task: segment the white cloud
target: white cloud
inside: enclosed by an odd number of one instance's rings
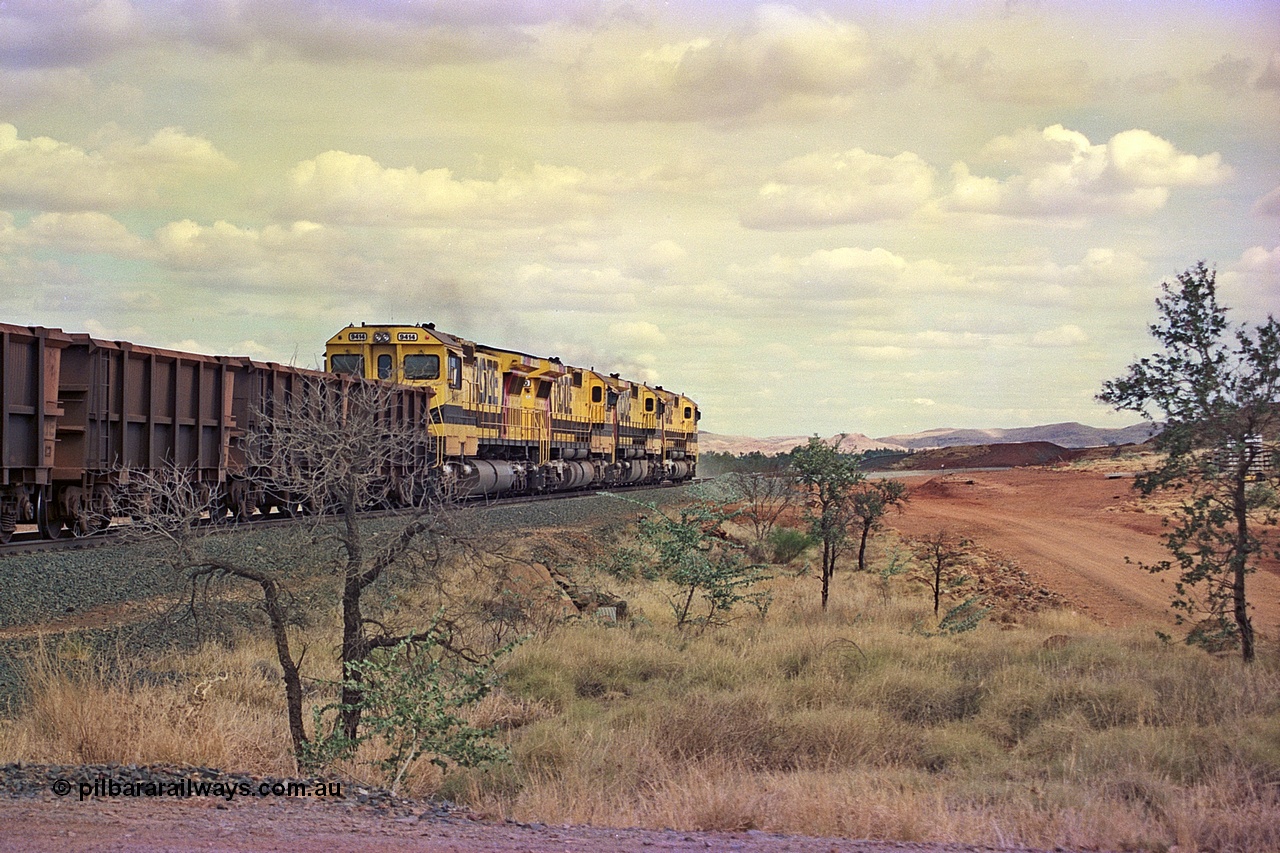
[[[296,165],[290,174],[290,184],[284,204],[292,215],[318,221],[370,225],[445,220],[464,223],[469,219],[479,219],[548,222],[573,217],[598,206],[604,194],[616,188],[610,176],[592,176],[580,169],[536,164],[528,170],[506,169],[495,180],[459,179],[447,168],[420,170],[414,167],[385,167],[368,156],[338,151],[329,151]]]
[[[1028,339],[1029,345],[1035,347],[1069,347],[1076,346],[1089,342],[1089,337],[1083,329],[1074,324],[1066,324],[1054,328],[1037,331],[1031,334]]]
[[[1223,292],[1223,303],[1231,307],[1234,313],[1229,316],[1235,322],[1261,323],[1267,316],[1280,316],[1280,246],[1273,247],[1253,246],[1244,251],[1238,260],[1219,271],[1217,279]]]
[[[515,272],[515,292],[526,293],[545,305],[570,307],[576,312],[585,312],[611,314],[638,309],[640,302],[638,296],[646,290],[643,282],[626,275],[618,269],[608,267],[592,268],[560,268],[538,263],[521,265]],[[512,292],[508,285],[495,285],[493,296],[505,295],[509,297]]]
[[[331,230],[312,222],[298,221],[287,226],[269,225],[261,229],[243,228],[224,221],[217,221],[211,226],[200,225],[190,219],[168,223],[154,233],[153,250],[160,262],[171,268],[212,273],[244,270],[266,265],[283,272],[298,268],[300,258],[305,260],[304,268],[313,270],[333,254],[342,238]]]
[[[72,213],[44,213],[34,217],[25,230],[27,237],[37,245],[52,246],[64,251],[107,254],[122,257],[142,257],[145,253],[145,241],[130,233],[123,224],[106,214],[94,212],[76,212]]]
[[[668,338],[656,324],[646,321],[625,321],[611,324],[608,328],[608,337],[624,347],[630,348],[653,349],[665,346],[668,342]]]
[[[907,216],[928,200],[933,191],[934,169],[910,151],[889,157],[854,149],[842,152],[817,152],[789,160],[778,169],[773,179],[761,187],[755,201],[742,212],[741,220],[748,227],[763,229],[782,229],[823,227],[854,222],[870,222]]]
[[[895,88],[913,73],[909,62],[875,47],[862,28],[824,13],[807,13],[787,6],[765,5],[759,7],[749,28],[641,48],[626,55],[614,48],[589,50],[573,71],[571,90],[580,107],[593,114],[616,119],[644,119],[698,121],[748,117],[774,108],[826,113],[847,108],[847,96],[870,87]]]
[[[172,127],[159,130],[146,142],[119,140],[93,152],[47,137],[19,138],[16,126],[0,123],[0,204],[49,210],[115,209],[156,199],[157,189],[191,177],[205,177],[230,171],[235,165],[208,141]]]
[[[234,168],[233,162],[204,138],[189,135],[179,127],[167,127],[157,131],[146,143],[116,145],[107,152],[121,163],[133,165],[141,169],[165,171],[173,170],[195,174],[216,174],[228,172]]]
[[[637,276],[653,279],[661,279],[670,277],[678,266],[688,257],[688,252],[678,243],[669,239],[656,242],[645,249],[634,264],[634,271]]]
[[[1120,184],[1135,187],[1209,186],[1219,184],[1231,177],[1232,170],[1222,164],[1221,156],[1217,152],[1201,156],[1179,153],[1171,143],[1145,130],[1135,129],[1116,134],[1107,144],[1107,159]]]
[[[953,191],[941,201],[944,208],[954,211],[1020,217],[1066,218],[1101,213],[1149,214],[1165,206],[1173,187],[1214,185],[1224,182],[1233,174],[1217,152],[1201,156],[1180,153],[1170,142],[1139,128],[1114,135],[1107,144],[1092,144],[1083,134],[1054,124],[1041,131],[1027,130],[992,140],[983,151],[984,158],[1017,170],[1007,178],[974,175],[964,162],[953,165]]]

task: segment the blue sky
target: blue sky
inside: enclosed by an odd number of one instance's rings
[[[158,345],[316,365],[326,338],[349,322],[428,322],[465,337],[623,373],[690,393],[703,405],[706,430],[755,435],[854,432],[882,435],[938,427],[1007,427],[1068,420],[1115,426],[1131,421],[1093,402],[1099,386],[1153,346],[1146,334],[1159,284],[1202,258],[1217,266],[1223,298],[1239,321],[1258,320],[1280,305],[1280,2],[1141,2],[861,3],[451,2],[6,0],[0,13],[0,319]]]

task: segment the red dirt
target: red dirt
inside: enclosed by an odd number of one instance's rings
[[[1175,571],[1153,575],[1125,561],[1152,563],[1169,557],[1159,538],[1163,529],[1159,512],[1138,512],[1131,479],[1108,479],[1101,474],[1049,468],[1024,468],[1005,471],[949,473],[920,482],[909,478],[910,500],[902,514],[889,516],[887,523],[906,537],[924,536],[945,528],[974,540],[979,545],[1012,560],[1037,583],[1065,597],[1075,607],[1106,624],[1173,623],[1169,608]],[[1254,624],[1259,633],[1273,637],[1280,635],[1280,568],[1271,562],[1249,579]]]

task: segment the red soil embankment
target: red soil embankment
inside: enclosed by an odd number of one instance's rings
[[[890,515],[887,523],[906,537],[924,536],[946,527],[1012,560],[1036,582],[1066,597],[1074,606],[1105,623],[1115,625],[1143,622],[1173,623],[1169,608],[1177,572],[1149,573],[1132,563],[1154,563],[1169,557],[1159,537],[1163,529],[1159,512],[1138,512],[1131,479],[1107,479],[1103,474],[1043,468],[1017,468],[1006,471],[948,473],[921,483],[909,480],[910,499],[903,513]],[[1260,633],[1274,637],[1280,634],[1280,567],[1271,561],[1248,579],[1255,626]]]

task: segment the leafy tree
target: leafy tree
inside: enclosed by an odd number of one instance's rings
[[[1146,495],[1160,489],[1174,490],[1183,498],[1164,540],[1173,558],[1143,567],[1152,572],[1179,569],[1173,604],[1180,622],[1195,621],[1188,641],[1238,641],[1245,662],[1255,659],[1255,636],[1249,613],[1246,579],[1274,536],[1277,517],[1276,485],[1280,466],[1275,443],[1280,432],[1280,324],[1272,317],[1257,327],[1231,325],[1217,300],[1215,271],[1200,262],[1161,287],[1165,297],[1156,299],[1160,320],[1148,328],[1163,350],[1130,365],[1127,374],[1106,382],[1098,399],[1121,410],[1136,411],[1149,420],[1163,419],[1164,426],[1155,442],[1165,454],[1160,465],[1137,478],[1136,487]]]
[[[886,478],[864,481],[855,491],[853,497],[853,513],[860,530],[858,554],[858,568],[860,572],[866,572],[866,551],[870,534],[880,528],[882,518],[891,508],[900,507],[908,499],[907,488],[901,481]]]
[[[859,485],[866,476],[857,469],[861,457],[838,452],[843,434],[829,443],[815,436],[792,452],[792,463],[798,482],[809,488],[812,499],[805,512],[814,538],[822,544],[821,606],[824,610],[828,607],[830,585],[838,558],[848,549],[850,528],[856,519],[855,498]]]
[[[769,578],[761,566],[747,563],[739,546],[729,540],[721,525],[734,515],[721,505],[706,501],[699,501],[681,507],[671,515],[651,503],[639,503],[650,512],[640,519],[638,537],[646,577],[669,581],[678,591],[669,598],[679,628],[695,625],[703,626],[721,623],[738,604],[750,604],[762,611],[768,608],[768,592],[751,588]],[[704,607],[705,615],[697,614]]]
[[[698,465],[699,472],[706,476],[716,477],[728,473],[755,474],[765,474],[778,473],[787,467],[790,456],[786,453],[766,455],[758,450],[736,455],[727,452],[705,451],[700,454]]]
[[[347,739],[339,729],[323,724],[323,714],[331,710],[343,710],[339,703],[314,710],[316,738],[308,747],[314,764],[324,764],[336,758],[352,756],[361,744],[376,737],[389,748],[385,757],[375,762],[390,781],[390,790],[394,795],[405,775],[417,760],[424,757],[445,770],[450,762],[467,768],[507,758],[506,750],[492,741],[496,730],[474,726],[462,714],[490,693],[494,682],[494,665],[511,647],[504,647],[474,663],[463,661],[448,651],[449,637],[437,615],[436,623],[420,634],[410,634],[394,646],[379,650],[349,667],[361,675],[357,688],[361,694],[363,727],[355,740]]]

